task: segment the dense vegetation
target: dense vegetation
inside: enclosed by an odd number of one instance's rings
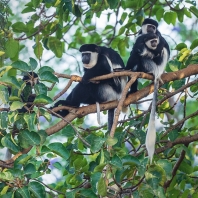
[[[190,0],[176,1],[158,0],[37,0],[17,1],[1,0],[0,5],[0,115],[0,148],[2,148],[0,164],[0,198],[20,197],[26,198],[33,197],[65,197],[69,198],[80,197],[132,197],[136,198],[169,197],[198,197],[198,174],[197,151],[198,129],[198,103],[197,99],[198,89],[198,54],[197,50],[198,42],[198,12],[196,1]],[[78,49],[83,43],[94,43],[111,47],[119,52],[126,64],[135,37],[145,17],[150,17],[158,21],[164,37],[169,42],[171,51],[171,58],[162,77],[164,84],[159,90],[157,113],[157,135],[156,150],[152,164],[148,163],[147,153],[144,145],[150,109],[151,97],[144,98],[153,92],[152,76],[141,73],[124,72],[125,75],[141,78],[138,86],[139,91],[118,102],[114,101],[100,106],[104,115],[109,108],[117,107],[117,119],[122,106],[130,105],[130,115],[117,122],[116,118],[112,132],[107,131],[107,125],[95,126],[86,119],[86,115],[96,112],[96,105],[85,106],[75,109],[70,109],[71,113],[64,118],[55,118],[49,108],[64,93],[63,99],[67,96],[68,89],[74,81],[80,81],[81,78],[72,74],[82,75],[82,65],[80,61]],[[40,83],[33,86],[28,86],[21,80],[24,73],[36,71]],[[5,149],[9,149],[13,157],[4,161]],[[27,99],[32,91],[36,96],[33,102],[27,103]],[[19,111],[23,108],[27,109],[26,114]],[[119,71],[111,76],[122,75]]]

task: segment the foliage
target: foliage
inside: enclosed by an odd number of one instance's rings
[[[167,82],[159,92],[158,119],[160,123],[157,135],[156,153],[152,164],[148,164],[147,156],[144,145],[148,120],[149,111],[143,110],[144,104],[148,106],[147,102],[137,105],[131,105],[132,112],[128,119],[120,122],[115,132],[114,137],[110,137],[106,125],[100,127],[92,126],[88,129],[84,124],[84,118],[78,118],[69,123],[64,124],[60,131],[55,129],[63,123],[61,121],[52,119],[52,115],[45,105],[52,105],[55,95],[54,91],[49,88],[59,81],[59,76],[54,74],[53,62],[42,63],[46,52],[52,52],[56,58],[62,58],[65,52],[78,48],[85,43],[92,43],[109,46],[119,51],[126,63],[132,45],[129,38],[137,33],[145,17],[151,17],[159,21],[163,20],[166,24],[176,26],[179,22],[183,25],[186,19],[197,22],[198,12],[196,1],[189,1],[127,0],[89,0],[85,1],[65,0],[29,0],[18,14],[10,9],[8,2],[2,0],[0,4],[1,10],[0,16],[1,20],[0,27],[0,98],[2,105],[0,109],[0,147],[9,149],[14,156],[13,160],[5,162],[0,161],[0,197],[4,198],[9,197],[67,197],[71,198],[78,197],[140,197],[183,197],[190,197],[194,198],[198,196],[197,183],[197,175],[198,165],[196,160],[197,148],[196,150],[198,114],[197,109],[198,80],[193,77]],[[198,55],[196,51],[198,44],[197,38],[190,38],[189,43],[177,43],[175,49],[179,53],[167,64],[166,72],[173,72],[186,68],[189,64],[198,64]],[[32,71],[37,72],[40,83],[28,88],[19,76]],[[44,183],[42,178],[57,169],[61,174],[60,180]],[[29,104],[23,99],[29,97],[30,92],[34,92],[36,96],[33,102]],[[149,82],[144,80],[139,83],[140,89],[148,86]],[[20,20],[14,20],[15,15],[20,16],[28,16],[26,21]],[[25,113],[21,113],[21,109],[30,105],[32,107]],[[59,138],[52,139],[48,137],[57,132]],[[104,19],[106,25],[102,29],[100,25]],[[27,53],[27,49],[33,48],[33,53]],[[23,60],[24,54],[28,61]],[[56,162],[52,163],[55,157]]]

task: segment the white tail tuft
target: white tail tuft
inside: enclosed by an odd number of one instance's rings
[[[146,147],[147,149],[150,162],[151,164],[152,162],[152,161],[155,149],[156,133],[155,124],[155,120],[149,120],[148,131],[147,130],[146,141]]]
[[[100,118],[100,107],[98,102],[96,102],[97,114],[97,120],[99,125],[101,125]]]

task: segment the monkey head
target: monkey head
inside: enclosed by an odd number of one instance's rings
[[[154,50],[156,49],[159,43],[159,37],[155,34],[151,33],[153,34],[150,33],[146,35],[145,36],[145,40],[144,38],[145,44],[149,49]]]
[[[143,34],[152,33],[156,33],[158,25],[157,21],[154,20],[149,18],[147,18],[143,21],[142,26],[142,32]]]
[[[81,46],[79,50],[81,52],[82,56],[82,60],[83,64],[86,69],[89,69],[95,66],[98,60],[98,55],[100,52],[100,47],[94,44],[85,44]]]

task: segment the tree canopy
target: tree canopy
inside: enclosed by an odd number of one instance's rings
[[[5,198],[54,197],[81,198],[109,197],[160,198],[171,197],[194,198],[198,197],[197,183],[198,179],[197,147],[198,133],[198,111],[197,107],[198,81],[198,47],[198,11],[196,1],[192,0],[173,1],[163,0],[49,0],[32,0],[20,1],[0,0],[0,149],[0,197]],[[152,76],[141,72],[133,72],[129,71],[117,72],[92,79],[99,81],[117,76],[129,76],[135,80],[139,77],[138,92],[127,95],[128,88],[126,86],[120,101],[114,101],[100,105],[101,114],[106,114],[106,110],[117,107],[112,130],[108,132],[106,123],[100,126],[94,124],[87,121],[86,116],[96,112],[96,105],[83,106],[78,108],[66,107],[62,106],[52,110],[48,108],[53,106],[53,102],[66,97],[76,82],[81,81],[82,71],[79,49],[82,44],[89,43],[110,47],[118,51],[126,64],[136,36],[144,19],[149,17],[159,22],[159,30],[170,46],[171,52],[171,57],[166,67],[166,71],[162,76],[163,83],[158,92],[158,98],[156,119],[157,125],[157,138],[153,163],[149,163],[145,145],[145,140],[150,111],[150,105],[153,89]],[[27,86],[22,77],[29,72],[35,72],[40,83],[33,85]],[[57,109],[69,109],[70,113],[65,117],[54,118]],[[129,105],[130,109],[128,117],[124,116],[120,118],[120,109]],[[7,148],[12,154],[12,158],[4,159]],[[34,94],[34,101],[28,101],[30,94]],[[25,109],[25,113],[20,110]]]

